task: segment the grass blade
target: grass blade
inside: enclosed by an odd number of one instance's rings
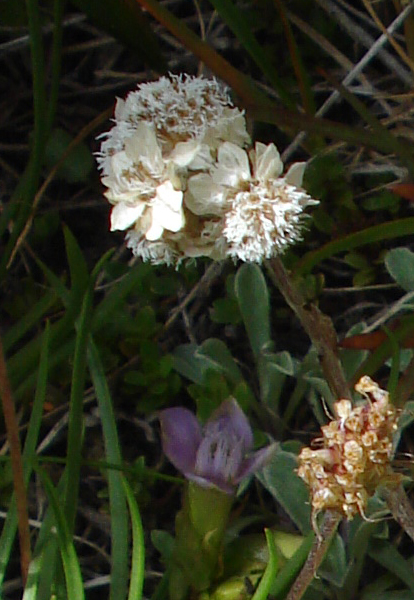
[[[82,441],[83,419],[83,399],[86,371],[86,355],[91,319],[92,291],[90,287],[85,294],[77,327],[77,333],[74,353],[68,428],[67,455],[66,483],[64,495],[65,512],[68,524],[69,530],[73,531],[74,524],[77,507],[80,476]]]
[[[62,560],[64,570],[68,600],[84,600],[84,591],[80,567],[70,532],[70,525],[67,521],[61,507],[59,497],[50,479],[44,470],[39,469],[39,473],[43,483],[52,510],[55,518],[58,544]]]
[[[130,588],[129,589],[128,600],[141,600],[143,591],[145,560],[145,555],[144,534],[139,509],[131,488],[126,479],[123,477],[123,484],[128,503],[132,525],[132,540],[133,544],[131,562]]]
[[[324,245],[316,250],[306,254],[303,259],[298,262],[295,269],[295,275],[303,275],[309,273],[313,267],[325,259],[335,255],[370,243],[379,242],[388,239],[393,239],[414,234],[414,217],[407,217],[409,218],[400,219],[373,226],[337,239]]]
[[[128,567],[128,518],[124,487],[121,473],[119,471],[109,470],[108,475],[111,521],[111,535],[112,545],[111,558],[112,562],[110,600],[123,600],[127,593]],[[106,458],[108,462],[120,465],[122,460],[112,402],[104,371],[97,348],[91,339],[88,346],[88,364],[98,403],[104,436]]]

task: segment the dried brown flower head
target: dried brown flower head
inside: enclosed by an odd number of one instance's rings
[[[368,377],[364,375],[355,386],[355,390],[366,398],[364,403],[354,407],[349,400],[343,399],[334,404],[334,409],[336,418],[322,428],[322,449],[303,448],[299,456],[298,474],[310,488],[312,508],[312,525],[317,531],[316,518],[319,512],[327,509],[336,510],[348,519],[352,519],[357,514],[365,517],[367,501],[374,493],[379,484],[385,483],[393,478],[390,463],[393,453],[393,435],[397,428],[398,413],[389,401],[389,394]]]

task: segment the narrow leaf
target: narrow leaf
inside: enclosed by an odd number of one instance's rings
[[[122,479],[125,493],[127,498],[132,524],[132,538],[133,544],[131,562],[130,588],[129,589],[128,600],[141,600],[143,591],[145,560],[145,556],[144,533],[139,508],[131,488],[124,476]]]
[[[271,342],[270,333],[270,310],[268,290],[265,279],[261,270],[257,265],[246,263],[240,267],[236,275],[235,282],[235,292],[239,305],[242,316],[253,352],[257,360],[265,347]]]
[[[128,524],[125,494],[125,487],[120,471],[108,470],[108,480],[111,521],[111,559],[112,563],[110,596],[111,600],[123,600],[127,593],[128,567]],[[106,461],[120,466],[122,461],[121,453],[112,401],[99,354],[95,344],[91,338],[88,347],[88,364],[98,403],[104,437]]]
[[[63,565],[65,576],[67,595],[67,600],[84,600],[84,592],[81,572],[69,527],[64,515],[61,505],[59,497],[49,477],[44,470],[38,469],[39,473],[51,506],[56,522],[56,528],[58,543]]]

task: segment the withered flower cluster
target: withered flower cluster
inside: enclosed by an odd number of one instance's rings
[[[317,531],[316,518],[319,512],[329,509],[337,511],[350,520],[357,514],[365,517],[367,502],[380,484],[390,482],[394,477],[390,465],[393,453],[393,435],[397,428],[398,415],[394,406],[390,404],[388,392],[382,389],[367,376],[363,376],[354,388],[367,399],[364,403],[353,407],[349,400],[342,399],[335,403],[334,408],[336,418],[322,428],[322,448],[314,449],[307,447],[303,448],[299,456],[298,474],[310,488],[312,509],[312,518],[313,528]]]

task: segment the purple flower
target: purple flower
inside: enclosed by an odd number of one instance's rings
[[[161,427],[163,450],[171,462],[188,479],[204,487],[215,487],[227,493],[232,494],[242,479],[264,466],[274,450],[274,444],[253,453],[253,434],[248,420],[234,398],[225,401],[211,416],[203,427],[192,412],[182,407],[172,408],[161,411],[159,415]]]

